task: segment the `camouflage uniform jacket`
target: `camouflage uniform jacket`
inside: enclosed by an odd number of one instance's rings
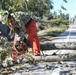
[[[21,37],[25,35],[26,33],[26,28],[25,27],[27,23],[31,20],[31,18],[28,14],[27,16],[24,12],[15,12],[14,14],[15,22],[16,27],[19,27],[20,31],[19,36],[21,36]],[[13,23],[14,25],[14,22],[12,22]]]

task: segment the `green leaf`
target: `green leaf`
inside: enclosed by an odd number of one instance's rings
[[[63,6],[60,7],[64,10],[68,10]]]
[[[68,3],[67,0],[62,0],[66,3]]]

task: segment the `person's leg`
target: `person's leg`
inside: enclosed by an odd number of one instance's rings
[[[13,59],[16,60],[18,55],[18,51],[21,56],[21,54],[25,54],[26,48],[23,43],[18,43],[21,44],[21,49],[20,47],[21,51],[20,52],[17,50],[16,45],[16,44],[18,40],[18,36],[15,35],[14,39],[13,50]]]
[[[13,60],[16,60],[18,55],[18,51],[15,47],[15,45],[17,41],[18,38],[15,34],[14,38],[13,47]]]
[[[33,54],[36,56],[40,55],[40,46],[39,39],[37,35],[36,28],[36,24],[34,20],[32,18],[32,20],[26,27],[26,31],[28,34],[28,40],[29,40],[33,50]]]

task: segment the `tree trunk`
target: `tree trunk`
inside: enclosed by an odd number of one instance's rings
[[[67,49],[72,50],[76,50],[76,43],[72,42],[74,43],[65,43],[67,44],[61,43],[56,43],[58,44],[52,43],[46,43],[40,44],[41,51],[42,50],[46,50],[59,49],[64,49],[69,50]]]
[[[50,43],[46,43],[44,44],[40,44],[40,49],[42,50],[46,50],[57,49],[57,46],[56,48],[55,44]]]
[[[72,53],[64,54],[53,55],[45,56],[33,56],[33,58],[37,61],[45,61],[54,62],[59,61],[63,61],[76,60],[76,52],[73,51]]]

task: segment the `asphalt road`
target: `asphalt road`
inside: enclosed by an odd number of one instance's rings
[[[76,42],[76,25],[70,25],[69,27],[65,32],[54,38],[53,37],[52,43],[66,43],[71,42],[69,43],[74,42]]]
[[[56,37],[52,39],[51,43],[54,43],[57,48],[70,48],[68,49],[73,48],[73,49],[76,48],[76,25],[70,25],[68,29],[63,33]]]
[[[39,63],[36,65],[31,65],[27,64],[27,63],[20,67],[20,69],[16,70],[11,74],[8,75],[76,75],[76,68],[75,70],[76,66],[76,62],[74,61],[68,61],[70,62],[66,61],[68,62],[62,62],[62,64],[58,64],[57,62],[43,62]]]

